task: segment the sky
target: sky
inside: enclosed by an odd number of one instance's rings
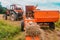
[[[60,10],[60,0],[0,0],[0,1],[2,5],[2,6],[7,7],[11,5],[12,4],[20,4],[24,6],[27,5],[37,5],[38,3],[38,7],[36,7],[42,10],[48,10],[46,9],[51,10]]]

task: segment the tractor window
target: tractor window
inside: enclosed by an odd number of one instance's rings
[[[16,10],[21,10],[21,8],[16,8]]]
[[[11,6],[11,9],[14,9],[14,6]]]
[[[34,18],[33,12],[32,11],[28,11],[26,14],[26,17],[29,18]]]

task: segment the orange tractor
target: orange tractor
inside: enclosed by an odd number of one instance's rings
[[[5,14],[3,16],[6,21],[9,15],[10,16],[10,20],[15,21],[19,19],[19,18],[23,18],[22,14],[23,16],[23,11],[21,5],[15,4],[11,5],[10,4],[10,9],[7,9]]]
[[[59,20],[59,11],[55,10],[45,10],[47,11],[43,10],[36,9],[36,7],[32,5],[28,5],[25,7],[26,11],[25,14],[23,16],[23,21],[21,23],[21,30],[24,31],[24,29],[27,24],[25,23],[30,23],[30,26],[32,22],[33,24],[33,22],[38,24],[36,25],[43,26],[49,26],[49,29],[54,30],[55,28],[55,24],[53,23]],[[28,36],[26,36],[26,40],[29,40],[27,39],[32,40],[32,37]],[[39,40],[39,38],[37,37],[35,37],[35,40]]]

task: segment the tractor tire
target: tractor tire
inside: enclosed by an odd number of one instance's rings
[[[22,21],[21,24],[21,31],[24,31],[24,21]]]
[[[4,14],[3,17],[4,20],[7,20],[7,14]]]
[[[11,14],[10,16],[10,20],[13,21],[17,21],[17,15],[15,14]]]
[[[51,30],[55,30],[55,24],[52,22],[50,22],[49,25],[49,29]]]

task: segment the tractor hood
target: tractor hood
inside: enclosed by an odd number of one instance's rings
[[[20,10],[13,10],[17,13],[22,13],[24,11]]]

